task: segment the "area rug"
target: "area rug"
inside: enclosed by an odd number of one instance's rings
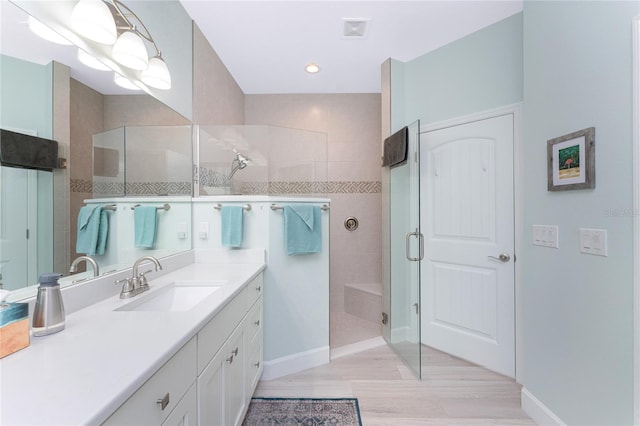
[[[314,398],[252,398],[244,421],[243,426],[281,425],[320,426],[362,426],[357,398],[318,399]]]

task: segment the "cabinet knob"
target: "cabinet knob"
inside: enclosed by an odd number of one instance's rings
[[[168,392],[162,399],[158,399],[156,402],[161,405],[161,409],[163,410],[166,408],[170,401],[170,396]]]
[[[230,357],[226,358],[226,362],[230,363],[229,364],[233,363],[234,356],[232,354]]]
[[[238,354],[239,348],[237,347],[232,351],[230,352],[234,355],[232,356],[237,356]]]
[[[255,363],[254,362],[254,366],[257,368],[261,367],[260,366],[260,361],[259,361]]]
[[[257,320],[253,323],[257,326],[261,325],[260,324],[260,320]]]
[[[261,290],[261,286],[257,286],[256,289],[257,292],[260,292]]]

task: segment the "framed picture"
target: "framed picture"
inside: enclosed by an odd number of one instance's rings
[[[548,191],[554,191],[595,188],[595,128],[591,127],[552,139],[547,141],[548,172]]]

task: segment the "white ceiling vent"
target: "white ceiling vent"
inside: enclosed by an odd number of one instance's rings
[[[368,32],[369,24],[370,24],[369,19],[363,18],[342,18],[343,22],[343,38],[350,38],[354,39],[359,38],[365,38]]]

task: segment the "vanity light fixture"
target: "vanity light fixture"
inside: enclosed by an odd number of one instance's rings
[[[128,79],[125,77],[117,73],[114,73],[114,83],[121,87],[130,90],[141,90],[141,88],[136,85]]]
[[[141,37],[137,35],[134,27],[134,30],[128,30],[123,32],[118,38],[112,49],[112,56],[115,61],[126,67],[136,70],[145,70],[148,65],[148,56],[146,48]]]
[[[158,89],[167,90],[171,88],[171,77],[167,66],[159,54],[150,59],[149,59],[147,68],[141,72],[141,80],[147,85]]]
[[[81,49],[78,49],[78,54],[77,56],[79,61],[85,65],[91,68],[102,71],[107,71],[112,70],[107,66],[103,64],[103,63],[93,56]]]
[[[82,36],[90,40],[103,44],[110,45],[115,43],[117,38],[117,31],[115,21],[108,5],[101,0],[80,0],[73,10],[71,17],[71,25],[74,30]]]
[[[66,45],[73,45],[68,40],[41,22],[30,15],[28,19],[28,25],[30,30],[37,35],[42,38],[49,41],[57,44]]]
[[[72,15],[72,28],[82,36],[91,40],[104,44],[113,45],[111,54],[114,61],[126,67],[136,71],[141,71],[140,80],[146,85],[157,89],[166,90],[171,89],[171,75],[152,36],[140,18],[127,6],[119,0],[80,0],[74,8]],[[155,51],[154,55],[149,59],[146,42],[151,45]]]
[[[320,70],[320,66],[314,63],[309,63],[305,68],[306,72],[313,74],[318,73]]]

